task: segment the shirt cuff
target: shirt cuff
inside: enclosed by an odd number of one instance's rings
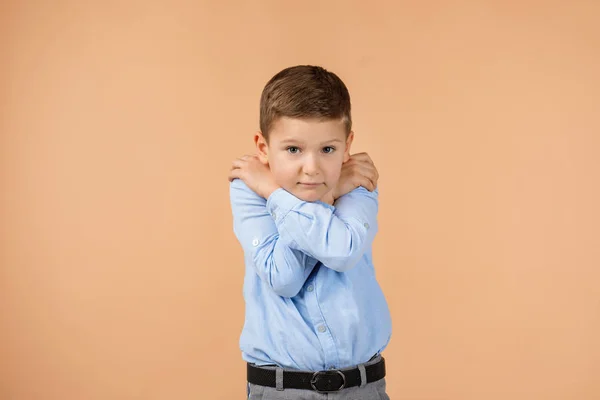
[[[266,205],[267,210],[276,222],[278,222],[284,219],[288,212],[302,202],[302,201],[284,189],[282,188],[278,188],[268,197]]]

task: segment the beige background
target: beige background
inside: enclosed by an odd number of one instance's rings
[[[387,353],[389,392],[393,400],[552,399],[594,400],[600,398],[600,78],[600,1],[347,2],[216,1],[54,2],[4,1],[0,6],[0,394],[1,400],[242,399],[245,393],[245,369],[237,345],[243,318],[242,254],[233,234],[226,176],[232,158],[252,150],[252,135],[258,124],[258,99],[264,83],[281,68],[300,63],[317,63],[340,74],[352,93],[356,134],[355,151],[369,151],[381,172],[380,232],[374,246],[376,267],[393,314],[394,335]]]

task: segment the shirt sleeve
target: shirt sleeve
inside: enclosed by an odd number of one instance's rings
[[[287,242],[282,238],[272,217],[266,210],[266,200],[255,193],[240,179],[234,179],[230,185],[230,198],[233,216],[233,224],[234,232],[244,251],[246,257],[251,259],[257,275],[278,295],[284,297],[293,297],[298,294],[313,269],[318,261],[299,250],[291,248]]]
[[[280,236],[288,243],[291,248],[299,250],[320,261],[323,265],[336,271],[343,272],[353,268],[371,246],[378,229],[377,219],[378,205],[378,188],[371,192],[364,188],[360,187],[336,200],[335,207],[322,202],[309,202],[303,201],[283,189],[278,189],[269,196],[266,208],[275,220]]]

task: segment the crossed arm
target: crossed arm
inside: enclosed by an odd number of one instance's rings
[[[376,187],[372,192],[360,186],[335,200],[335,207],[322,202],[310,202],[302,201],[283,189],[277,189],[265,199],[250,189],[242,179],[232,179],[230,192],[234,223],[234,231],[244,250],[245,256],[251,258],[257,274],[274,292],[283,297],[294,297],[299,291],[319,260],[326,267],[339,272],[344,272],[354,267],[371,244],[377,231],[378,191]]]

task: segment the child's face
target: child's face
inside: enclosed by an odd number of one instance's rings
[[[282,117],[275,121],[270,131],[268,144],[260,133],[255,136],[255,140],[261,160],[268,164],[277,184],[297,197],[305,201],[315,201],[320,200],[335,187],[339,179],[343,162],[348,161],[350,148],[353,138],[353,132],[347,136],[343,120],[319,120]]]

